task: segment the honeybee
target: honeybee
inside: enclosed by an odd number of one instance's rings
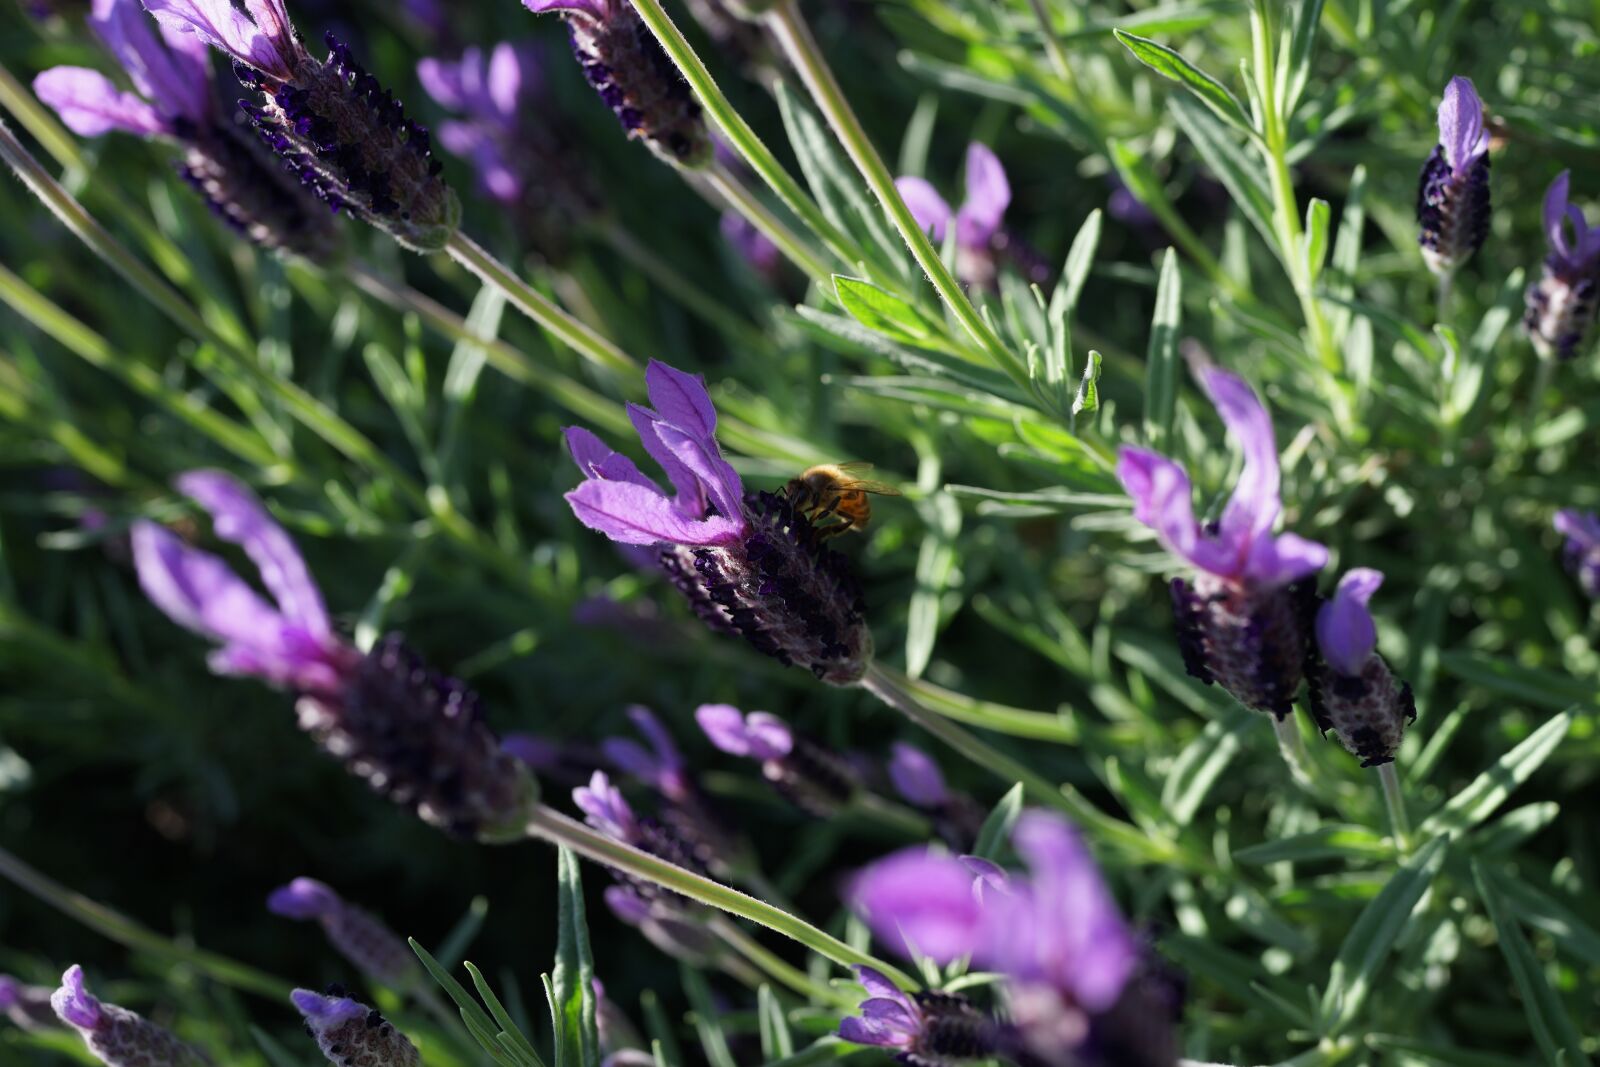
[[[810,520],[824,539],[867,526],[871,517],[870,495],[899,496],[900,492],[890,485],[858,477],[872,470],[872,465],[863,461],[813,466],[786,484],[785,493],[792,506]]]

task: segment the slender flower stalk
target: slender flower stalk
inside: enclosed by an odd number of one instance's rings
[[[0,1012],[16,1027],[26,1032],[54,1029],[62,1024],[52,1005],[52,988],[29,985],[9,975],[0,974]]]
[[[1569,202],[1570,172],[1564,171],[1551,183],[1544,200],[1543,219],[1550,251],[1544,262],[1541,279],[1526,290],[1523,329],[1542,359],[1572,360],[1580,354],[1590,337],[1600,302],[1600,227],[1589,227],[1581,209]]]
[[[89,1052],[108,1067],[210,1067],[208,1058],[167,1030],[124,1008],[102,1002],[89,993],[82,968],[74,964],[63,975],[61,987],[52,994],[51,1003],[60,1020],[81,1035]]]
[[[421,976],[420,966],[406,942],[374,915],[345,901],[330,887],[315,879],[300,877],[273,891],[268,898],[267,907],[273,914],[300,921],[314,920],[320,924],[330,944],[361,973],[379,984],[398,990],[407,990],[418,986]]]
[[[1421,171],[1417,202],[1419,241],[1428,268],[1445,279],[1481,247],[1487,236],[1491,210],[1489,181],[1488,134],[1485,129],[1483,105],[1470,79],[1456,76],[1447,84],[1438,113],[1439,140]]]

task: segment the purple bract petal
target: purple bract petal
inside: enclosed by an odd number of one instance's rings
[[[1489,139],[1484,127],[1483,106],[1470,79],[1457,75],[1451,79],[1444,92],[1438,115],[1440,138],[1446,161],[1454,173],[1459,175],[1479,157],[1487,152]]]
[[[677,495],[672,505],[687,519],[700,519],[707,513],[706,488],[690,467],[683,462],[662,438],[661,432],[664,422],[657,413],[641,405],[631,403],[626,406],[626,412],[648,454],[663,468]]]
[[[587,477],[605,480],[630,482],[660,492],[655,483],[640,471],[630,458],[611,449],[599,437],[583,427],[567,427],[565,434],[570,451],[581,472]]]
[[[1238,442],[1245,460],[1238,481],[1220,521],[1220,540],[1235,551],[1245,553],[1261,534],[1270,532],[1281,511],[1279,462],[1272,419],[1253,389],[1240,377],[1212,365],[1201,372],[1202,384],[1229,430]]]
[[[272,891],[267,900],[268,910],[279,916],[299,920],[315,919],[332,914],[342,906],[342,901],[330,887],[315,879],[300,877]]]
[[[234,7],[230,0],[144,0],[145,7],[162,23],[190,33],[242,63],[278,80],[289,80],[294,76],[291,62],[293,42],[281,4],[252,2],[249,10],[261,21],[260,25]]]
[[[584,14],[600,20],[605,20],[610,16],[609,0],[523,0],[524,7],[537,14],[551,12]]]
[[[732,466],[721,456],[713,438],[699,437],[674,425],[662,422],[656,424],[655,431],[661,442],[683,466],[689,470],[708,496],[719,514],[725,516],[739,515],[742,510],[743,489],[741,480]]]
[[[344,1020],[368,1014],[368,1009],[353,999],[346,997],[329,997],[304,988],[291,991],[290,998],[294,1006],[315,1030],[326,1029]]]
[[[957,215],[957,238],[962,247],[981,250],[987,248],[1000,227],[1004,213],[1010,202],[1011,190],[1003,166],[993,151],[981,143],[974,142],[969,145],[966,157],[966,199]]]
[[[51,996],[51,1004],[58,1016],[65,1022],[81,1030],[95,1030],[100,1026],[104,1018],[100,1002],[87,992],[84,974],[81,966],[74,964],[67,969],[62,978],[62,985]]]
[[[787,723],[772,714],[758,711],[748,714],[745,725],[750,757],[761,760],[780,759],[790,754],[794,746],[793,732]]]
[[[1127,445],[1120,450],[1116,470],[1117,477],[1133,500],[1135,519],[1154,530],[1165,548],[1198,567],[1207,568],[1216,562],[1216,554],[1201,545],[1201,531],[1193,513],[1192,486],[1186,473],[1180,465],[1158,453]]]
[[[707,546],[732,543],[743,533],[743,525],[740,520],[717,516],[703,520],[687,519],[654,488],[626,482],[590,480],[564,495],[579,521],[616,541],[626,544],[649,545],[663,542]]]
[[[920,177],[900,177],[894,184],[920,228],[931,236],[934,241],[943,241],[953,213],[949,205],[930,183]]]
[[[43,72],[34,79],[33,88],[40,100],[56,111],[65,125],[80,136],[99,136],[114,129],[145,136],[171,135],[171,129],[156,110],[135,94],[119,90],[108,78],[96,71],[78,67],[60,66]]]
[[[629,805],[604,772],[595,771],[588,786],[573,789],[573,800],[590,825],[619,841],[632,841],[636,835],[637,823]]]
[[[956,858],[919,848],[900,851],[866,868],[851,881],[847,897],[880,939],[900,950],[913,945],[917,951],[942,963],[970,954],[984,942],[985,908],[974,897],[972,872]]]
[[[921,808],[933,809],[944,805],[950,797],[938,764],[924,751],[903,742],[894,742],[888,772],[897,791],[909,802]]]
[[[1323,657],[1336,671],[1348,676],[1359,676],[1376,647],[1377,637],[1374,621],[1367,607],[1370,599],[1383,582],[1384,574],[1372,569],[1359,568],[1349,571],[1339,582],[1334,597],[1319,608],[1315,626],[1316,639]]]
[[[1600,515],[1582,512],[1575,509],[1565,509],[1557,512],[1553,520],[1554,529],[1577,542],[1587,550],[1600,550]]]
[[[711,439],[716,429],[717,417],[714,407],[701,377],[678,370],[663,362],[652,359],[646,370],[647,391],[656,414],[661,420],[703,440]]]
[[[197,63],[194,53],[183,49],[171,50],[159,40],[139,0],[95,0],[89,22],[128,73],[136,88],[165,116],[186,118],[198,124],[210,114],[212,97],[209,80],[209,66],[202,57]]]
[[[717,748],[732,755],[745,756],[749,755],[749,741],[742,712],[731,705],[701,705],[695,712],[695,719],[707,737]]]

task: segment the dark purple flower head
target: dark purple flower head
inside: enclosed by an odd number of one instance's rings
[[[62,1024],[52,1005],[52,989],[48,987],[28,985],[9,975],[0,974],[0,1015],[4,1015],[13,1025],[26,1032],[31,1032],[58,1028]]]
[[[1574,575],[1583,591],[1592,599],[1600,600],[1600,515],[1569,509],[1558,511],[1554,519],[1555,529],[1566,537],[1564,548],[1564,561],[1569,571]]]
[[[344,901],[332,888],[317,880],[301,877],[275,890],[269,895],[267,906],[274,914],[297,920],[317,920],[333,947],[363,974],[379,983],[395,989],[409,989],[420,976],[416,959],[406,942],[375,916]]]
[[[712,160],[711,140],[699,106],[686,82],[627,0],[523,0],[524,6],[536,13],[558,12],[567,19],[572,49],[589,83],[618,118],[628,135],[642,140],[662,161],[690,170],[706,167]]]
[[[244,0],[248,15],[235,8],[230,0],[145,0],[145,6],[165,25],[189,33],[232,58],[242,84],[261,93],[259,106],[242,105],[267,145],[307,187],[336,210],[347,207],[352,214],[391,233],[403,246],[419,252],[440,251],[458,227],[461,205],[439,175],[442,166],[432,156],[430,136],[423,127],[406,118],[403,106],[366,71],[343,43],[329,33],[325,39],[330,51],[326,60],[313,59],[292,26],[282,0]]]
[[[1218,522],[1201,525],[1194,516],[1191,483],[1182,465],[1143,448],[1123,447],[1116,473],[1134,501],[1134,517],[1154,530],[1164,547],[1197,569],[1193,580],[1174,579],[1172,589],[1181,645],[1189,672],[1207,683],[1215,681],[1248,707],[1286,716],[1302,679],[1307,635],[1304,581],[1324,566],[1329,555],[1325,546],[1290,533],[1273,533],[1281,512],[1280,473],[1272,419],[1249,385],[1233,374],[1212,365],[1201,370],[1201,383],[1241,447],[1245,459],[1239,480]]]
[[[993,1020],[960,995],[933,992],[905,993],[884,975],[867,966],[853,968],[868,997],[859,1006],[860,1015],[842,1019],[838,1036],[852,1043],[895,1050],[895,1060],[915,1067],[945,1067],[989,1057],[996,1051],[998,1029]]]
[[[1438,274],[1450,273],[1480,248],[1487,235],[1491,208],[1489,182],[1488,134],[1485,128],[1483,106],[1470,79],[1458,75],[1447,84],[1438,113],[1440,140],[1422,170],[1418,195],[1419,242],[1429,268]]]
[[[73,965],[63,975],[61,987],[52,994],[51,1002],[60,1020],[79,1032],[91,1054],[107,1067],[210,1067],[207,1058],[168,1031],[121,1007],[103,1003],[88,992],[81,966]]]
[[[951,797],[938,765],[925,751],[903,742],[895,742],[892,746],[888,772],[897,791],[908,801],[919,808],[936,809],[945,805]]]
[[[459,682],[426,668],[396,634],[386,637],[365,657],[333,632],[322,598],[294,544],[244,485],[220,471],[195,471],[179,477],[178,486],[214,515],[216,535],[243,548],[276,603],[270,605],[216,556],[190,547],[160,525],[140,521],[132,532],[134,560],[141,584],[152,601],[176,622],[222,644],[209,661],[216,673],[252,676],[301,694],[296,709],[300,726],[353,773],[432,824],[459,834],[519,832],[523,808],[536,798],[536,785],[483,722],[476,695]]]
[[[1322,730],[1333,729],[1343,745],[1367,767],[1393,762],[1407,724],[1417,716],[1411,688],[1394,677],[1383,657],[1377,653],[1377,633],[1367,603],[1383,582],[1383,575],[1376,570],[1357,568],[1347,573],[1341,580],[1333,598],[1321,606],[1316,617],[1315,634],[1318,656],[1309,669],[1311,711]]]
[[[118,130],[170,142],[182,149],[181,173],[225,223],[265,248],[293,253],[317,262],[331,261],[339,252],[339,235],[328,212],[253,138],[241,133],[218,103],[212,86],[207,48],[195,35],[162,25],[159,39],[138,0],[95,0],[90,24],[129,75],[137,92],[123,92],[99,72],[77,67],[57,67],[39,74],[33,85],[40,99],[56,110],[69,128],[87,137]]]
[[[1546,358],[1575,359],[1591,333],[1600,299],[1600,227],[1589,227],[1580,208],[1569,202],[1569,172],[1564,171],[1551,183],[1544,202],[1544,223],[1551,253],[1544,260],[1541,279],[1527,289],[1525,296],[1526,309],[1523,328],[1540,354]]]
[[[833,685],[857,683],[870,663],[872,643],[860,611],[860,594],[843,557],[825,546],[817,531],[784,495],[763,493],[746,496],[739,475],[723,457],[715,438],[716,414],[702,380],[654,360],[645,374],[652,409],[629,404],[628,412],[646,451],[663,467],[675,491],[670,498],[627,457],[610,449],[590,431],[575,427],[566,430],[570,452],[586,480],[565,496],[580,522],[622,544],[658,546],[661,565],[703,621],[720,632],[734,632],[782,663],[802,666]]]
[[[307,1030],[330,1063],[344,1067],[359,1065],[374,1067],[422,1067],[422,1058],[411,1041],[376,1010],[346,996],[325,996],[306,989],[296,989],[289,995],[294,1007],[300,1012]]]

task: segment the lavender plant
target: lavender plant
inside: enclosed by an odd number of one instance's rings
[[[1600,863],[1587,807],[1600,751],[1600,599],[1591,155],[1599,137],[1582,19],[1562,5],[1327,2],[1161,5],[962,0],[877,4],[295,0],[100,0],[0,10],[0,156],[21,180],[0,188],[0,672],[0,962],[0,1062],[519,1067],[862,1064],[1168,1067],[1585,1064],[1600,1056]]]

